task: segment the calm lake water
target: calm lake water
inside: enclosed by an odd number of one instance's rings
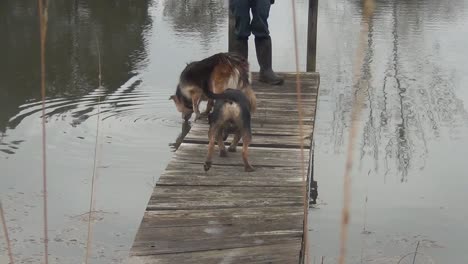
[[[172,155],[172,146],[181,132],[181,118],[168,97],[174,92],[178,76],[186,62],[203,58],[227,49],[227,1],[211,0],[174,1],[170,0],[112,1],[54,0],[50,1],[47,46],[47,152],[48,158],[50,251],[53,263],[80,263],[84,260],[88,209],[96,140],[97,146],[96,216],[93,223],[93,263],[124,263],[153,187]],[[468,156],[468,70],[466,64],[468,57],[468,1],[404,0],[377,1],[375,15],[371,22],[361,75],[366,80],[364,109],[360,117],[360,130],[355,149],[355,164],[352,176],[352,200],[348,263],[396,263],[419,246],[416,263],[468,263],[468,210],[464,204],[468,199],[468,169],[464,166]],[[0,1],[1,59],[0,72],[0,198],[3,203],[16,259],[20,263],[37,263],[42,258],[41,137],[38,19],[36,1]],[[319,204],[310,211],[310,254],[315,262],[334,263],[338,255],[344,167],[353,95],[353,71],[361,20],[361,2],[356,0],[329,0],[319,2],[318,71],[322,74],[315,137],[315,177],[319,185]],[[279,71],[294,71],[291,2],[279,1],[272,7],[270,24],[274,48],[274,68]],[[297,0],[301,65],[305,69],[307,1]],[[3,232],[0,236],[0,263],[7,262]],[[102,60],[102,88],[98,78],[99,54]],[[255,57],[251,55],[252,70],[259,70]],[[411,254],[399,263],[413,263]],[[252,38],[249,54],[255,54]],[[99,119],[99,136],[95,137]]]

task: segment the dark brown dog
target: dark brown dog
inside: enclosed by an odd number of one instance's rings
[[[182,118],[186,120],[190,119],[191,115],[195,112],[195,120],[199,119],[200,115],[199,107],[201,100],[208,100],[207,108],[205,113],[208,114],[211,110],[213,106],[213,98],[209,94],[221,94],[228,88],[241,90],[246,96],[250,105],[251,112],[255,112],[256,97],[251,87],[249,65],[246,59],[234,53],[219,53],[200,61],[189,63],[181,73],[179,83],[177,86],[176,93],[170,97],[174,102],[179,112],[182,112]]]
[[[234,133],[234,137],[228,149],[231,152],[235,152],[238,142],[242,137],[243,145],[243,150],[242,155],[245,172],[251,172],[255,170],[249,162],[248,155],[248,148],[252,138],[251,129],[251,105],[247,97],[239,90],[231,89],[227,89],[221,94],[212,94],[211,96],[216,99],[215,102],[213,112],[208,115],[208,120],[210,125],[209,134],[209,138],[208,153],[204,165],[204,170],[207,171],[211,168],[215,142],[217,141],[220,151],[220,157],[227,157],[227,152],[224,143],[225,139],[229,133]]]

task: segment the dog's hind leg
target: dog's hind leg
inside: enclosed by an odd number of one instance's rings
[[[243,149],[242,156],[244,164],[244,170],[247,172],[251,172],[255,171],[255,170],[249,162],[248,156],[249,156],[248,150],[251,139],[251,135],[249,131],[247,131],[243,133],[242,141],[243,139]]]
[[[214,100],[212,99],[208,99],[208,100],[205,112],[203,113],[206,115],[208,115],[211,111],[214,105]]]
[[[240,131],[239,131],[235,133],[233,140],[232,140],[230,145],[228,149],[229,152],[236,152],[237,145],[241,137]]]
[[[217,136],[217,141],[220,151],[220,157],[227,157],[227,153],[226,148],[224,142],[223,133],[223,129],[220,129]]]
[[[216,127],[211,127],[208,134],[209,134],[209,138],[208,151],[205,161],[204,166],[204,170],[207,171],[211,168],[212,164],[212,160],[215,144],[215,139],[218,132]]]

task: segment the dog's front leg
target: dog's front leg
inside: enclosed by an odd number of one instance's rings
[[[199,105],[201,100],[201,94],[197,93],[193,93],[195,94],[192,94],[192,98],[193,110],[195,114],[195,117],[194,122],[198,120],[200,117]]]
[[[204,114],[208,115],[211,111],[214,105],[214,100],[212,99],[208,99],[207,106]]]

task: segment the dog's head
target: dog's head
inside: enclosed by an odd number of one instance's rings
[[[188,120],[189,120],[193,112],[193,108],[190,102],[183,97],[179,91],[179,85],[177,88],[176,94],[170,96],[168,100],[173,100],[178,111],[182,114],[182,118],[187,121]]]

